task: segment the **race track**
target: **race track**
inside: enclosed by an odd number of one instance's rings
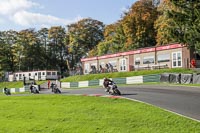
[[[157,106],[165,109],[191,118],[200,121],[200,88],[196,87],[175,86],[163,85],[130,85],[128,86],[120,86],[118,87],[122,94],[121,96],[127,98],[137,100]],[[88,95],[92,94],[101,95],[107,95],[103,88],[99,87],[100,88],[92,88],[72,89],[62,89],[62,94],[70,95],[75,94],[81,94]],[[49,90],[45,90],[47,91],[41,91],[41,93],[53,93]]]

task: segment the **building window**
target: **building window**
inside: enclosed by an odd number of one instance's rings
[[[85,64],[84,69],[84,73],[87,74],[89,73],[89,64]]]
[[[52,72],[52,75],[56,75],[56,72]]]
[[[182,67],[182,52],[178,51],[180,52],[176,52],[172,53],[172,68],[178,67]]]
[[[31,73],[29,73],[29,76],[31,76]]]
[[[118,66],[117,65],[117,62],[115,61],[109,61],[110,64],[114,67]]]
[[[37,76],[37,73],[35,73],[35,76]]]
[[[42,75],[45,75],[45,72],[42,72]]]
[[[171,61],[170,60],[170,54],[161,54],[159,55],[158,56],[158,63],[167,62]]]
[[[19,74],[19,79],[22,79],[22,74]]]
[[[120,70],[122,71],[126,71],[126,59],[121,59],[120,62]]]
[[[144,57],[143,60],[143,64],[153,64],[154,62],[154,56],[147,56],[149,57]]]
[[[47,72],[47,75],[51,75],[51,72]]]
[[[138,57],[139,58],[135,58],[135,65],[140,65],[140,58]]]

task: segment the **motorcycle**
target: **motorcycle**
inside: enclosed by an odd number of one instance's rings
[[[33,85],[31,85],[30,88],[31,93],[38,94],[39,94],[39,90],[37,86]]]
[[[11,95],[10,89],[9,89],[5,87],[4,90],[4,94],[9,95]]]
[[[108,89],[108,94],[115,95],[121,95],[121,93],[118,88],[115,82],[113,82],[108,85],[109,89],[108,87],[109,91]]]
[[[57,93],[61,93],[60,89],[58,88],[56,84],[53,84],[52,87],[52,92]]]

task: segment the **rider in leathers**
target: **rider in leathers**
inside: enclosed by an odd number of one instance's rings
[[[103,85],[104,89],[105,88],[107,89],[104,91],[109,92],[110,89],[113,82],[113,81],[107,78],[104,78]]]

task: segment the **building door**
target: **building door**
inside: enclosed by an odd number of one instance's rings
[[[172,55],[172,68],[181,67],[182,67],[182,52],[178,51],[180,52],[173,52]]]
[[[127,59],[121,59],[120,62],[120,71],[127,71],[126,60]]]
[[[41,72],[38,72],[38,80],[41,80]]]

